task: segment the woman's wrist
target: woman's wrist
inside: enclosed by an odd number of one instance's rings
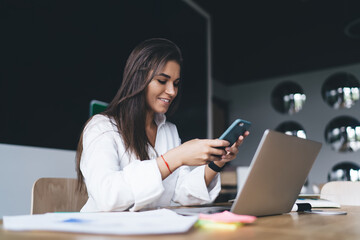
[[[178,167],[182,166],[181,158],[178,157],[180,156],[173,152],[175,151],[170,150],[170,151],[162,155],[162,157],[168,164],[171,171],[175,171]]]
[[[221,172],[225,165],[225,163],[217,161],[213,161],[209,163],[208,166],[211,169],[216,172]]]
[[[217,166],[221,168],[225,166],[226,162],[218,161],[213,161],[213,163],[217,165]]]
[[[158,165],[162,178],[163,179],[167,178],[170,175],[179,167],[176,161],[175,161],[170,156],[165,153],[166,154],[161,155],[158,157],[156,159]]]

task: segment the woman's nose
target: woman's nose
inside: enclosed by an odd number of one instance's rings
[[[174,87],[172,83],[168,83],[170,84],[167,84],[165,92],[170,95],[175,95],[176,93],[175,87]]]

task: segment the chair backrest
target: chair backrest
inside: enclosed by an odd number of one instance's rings
[[[101,101],[97,100],[91,100],[90,104],[89,115],[90,117],[94,115],[102,112],[106,110],[106,109],[109,104],[106,102]]]
[[[341,205],[350,205],[359,206],[360,204],[360,182],[344,181],[333,181],[325,184],[322,186],[320,194],[320,198],[329,200],[335,202],[339,203]]]
[[[50,212],[79,212],[82,207],[86,202],[88,198],[86,191],[80,192],[77,189],[77,179],[67,178],[41,178],[36,180],[33,186],[32,193],[31,214],[40,214]]]

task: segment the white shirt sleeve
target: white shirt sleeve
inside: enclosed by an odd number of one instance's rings
[[[213,202],[216,198],[220,192],[221,188],[220,174],[217,174],[211,182],[207,188],[206,183],[204,177],[205,166],[200,166],[195,168],[191,170],[189,166],[184,166],[180,168],[178,180],[175,190],[173,201],[183,205],[205,204]]]
[[[205,177],[205,166],[192,167],[188,166],[183,166],[179,168],[179,173],[174,195],[173,197],[173,201],[182,205],[187,205],[206,204],[210,203],[214,201],[218,195],[221,189],[221,182],[219,173],[215,176],[208,186],[206,186]],[[174,126],[175,130],[173,131],[176,135],[178,140],[177,146],[181,144],[180,138],[178,137],[178,133],[176,127]]]
[[[112,126],[109,124],[102,124],[95,120],[96,124],[90,124],[86,127],[83,138],[83,151],[81,161],[81,170],[84,176],[89,197],[88,201],[82,209],[82,211],[121,211],[131,208],[130,211],[135,211],[152,202],[159,198],[164,190],[161,175],[155,159],[145,161],[135,160],[131,161],[126,153],[118,132],[111,129],[107,129],[106,126]],[[102,117],[101,121],[109,121],[108,118]]]

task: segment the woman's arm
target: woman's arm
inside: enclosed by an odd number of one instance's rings
[[[162,178],[164,179],[170,175],[174,171],[178,168],[183,165],[191,166],[195,166],[206,165],[212,161],[219,167],[223,167],[225,163],[235,159],[238,152],[238,148],[242,143],[245,137],[249,135],[248,131],[243,135],[245,136],[240,136],[238,140],[231,147],[227,147],[228,142],[224,140],[214,139],[203,139],[205,140],[195,139],[187,142],[177,147],[172,149],[166,153],[156,159]],[[213,170],[207,166],[206,166],[204,175],[206,186],[208,186],[217,173]],[[219,147],[226,147],[225,150],[219,149]]]
[[[228,142],[224,140],[214,139],[206,139],[202,140],[198,139],[194,139],[184,143],[179,146],[172,149],[156,159],[163,179],[165,179],[170,174],[178,168],[183,165],[190,166],[199,166],[204,165],[212,161],[217,161],[221,160],[221,155],[225,154],[225,150],[216,147],[226,147],[228,144]]]

